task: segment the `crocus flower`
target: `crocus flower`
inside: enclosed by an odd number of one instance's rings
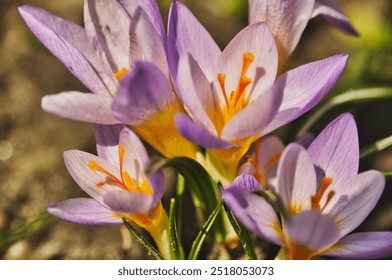
[[[279,62],[278,72],[284,71],[288,66],[288,60],[298,43],[303,32],[310,19],[318,15],[322,16],[325,20],[334,26],[339,28],[347,32],[352,35],[357,35],[357,33],[334,0],[249,0],[249,23],[252,24],[261,21],[266,22],[269,26],[274,36],[278,50]]]
[[[181,136],[174,127],[174,113],[183,112],[171,88],[168,64],[166,57],[166,37],[160,13],[155,0],[86,0],[84,7],[84,28],[39,8],[28,5],[20,5],[19,11],[26,23],[37,37],[92,93],[84,93],[74,91],[45,96],[42,101],[42,106],[45,111],[66,118],[100,124],[111,124],[126,123],[151,145],[164,155],[169,157],[186,155],[195,158],[196,147]],[[157,72],[158,78],[147,85],[134,81],[144,75],[155,75]],[[112,115],[112,107],[113,103],[114,113]]]
[[[372,170],[357,174],[359,157],[357,132],[355,123],[351,115],[345,113],[328,126],[312,143],[307,150],[302,146],[296,143],[291,144],[283,151],[277,172],[277,184],[276,193],[280,197],[282,205],[279,217],[269,203],[256,192],[263,192],[263,188],[253,176],[248,174],[243,174],[236,178],[230,187],[222,191],[223,198],[229,207],[243,224],[259,236],[282,247],[281,257],[289,259],[310,259],[321,255],[342,258],[381,258],[392,254],[392,232],[369,232],[348,234],[361,224],[375,206],[383,191],[385,183],[385,178],[381,172]]]
[[[120,224],[123,218],[146,230],[155,241],[160,251],[165,257],[169,257],[168,244],[168,218],[160,200],[164,191],[164,177],[160,171],[147,176],[145,170],[149,163],[149,158],[144,147],[136,135],[130,130],[120,125],[116,126],[103,126],[97,127],[96,132],[98,156],[77,150],[65,151],[64,157],[67,168],[74,180],[91,198],[74,198],[51,204],[46,208],[49,213],[59,218],[69,222],[88,225],[97,225]]]
[[[213,165],[222,176],[230,181],[235,177],[239,161],[253,142],[262,136],[302,115],[320,101],[332,87],[344,69],[348,55],[337,55],[298,67],[277,77],[278,56],[274,38],[266,23],[260,22],[245,27],[227,46],[222,52],[209,34],[186,7],[178,1],[174,1],[171,8],[168,31],[168,51],[172,74],[179,98],[189,116],[178,114],[176,118],[176,125],[183,136],[205,148]]]

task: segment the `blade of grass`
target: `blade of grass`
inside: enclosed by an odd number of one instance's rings
[[[363,158],[376,153],[384,150],[392,146],[392,136],[390,136],[383,139],[377,141],[373,144],[366,147],[361,150],[361,152],[360,157]]]
[[[177,231],[176,218],[177,215],[176,210],[177,208],[175,199],[171,199],[170,203],[169,220],[170,242],[170,251],[171,259],[174,260],[182,260],[184,259],[184,255],[180,239]]]

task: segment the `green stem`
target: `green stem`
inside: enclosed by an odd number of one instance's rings
[[[184,255],[183,250],[177,229],[176,217],[177,215],[176,210],[177,208],[175,199],[171,199],[170,204],[169,220],[170,244],[170,258],[173,260],[182,260],[184,259]]]
[[[362,158],[363,158],[381,151],[386,149],[392,146],[392,136],[390,136],[385,138],[375,142],[375,143],[362,149],[360,156]]]

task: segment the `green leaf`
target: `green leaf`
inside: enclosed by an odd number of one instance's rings
[[[330,99],[315,111],[313,115],[307,120],[298,133],[299,136],[310,130],[310,129],[326,112],[338,106],[351,103],[360,103],[378,100],[388,99],[392,99],[392,88],[371,88],[365,89],[353,90],[340,94]]]
[[[228,218],[233,228],[236,233],[243,248],[245,254],[249,260],[256,260],[258,259],[256,254],[254,250],[253,242],[248,230],[240,223],[226,205],[224,205],[224,208],[226,212]]]
[[[390,136],[385,138],[375,142],[375,143],[362,149],[361,152],[360,157],[363,158],[376,153],[384,150],[392,146],[392,136]]]
[[[204,221],[209,217],[216,207],[221,201],[221,199],[217,185],[206,170],[195,160],[185,157],[177,157],[169,160],[162,164],[161,168],[169,167],[173,168],[185,178],[185,186],[190,188],[195,206]],[[219,214],[213,227],[211,230],[211,234],[216,241],[223,241],[228,231],[224,213]]]
[[[184,213],[183,209],[184,201],[185,185],[185,181],[184,177],[180,174],[178,174],[177,179],[176,196],[175,203],[176,223],[177,232],[178,236],[182,236],[183,228],[183,213]]]
[[[175,199],[171,199],[170,204],[169,220],[170,242],[170,251],[171,259],[174,260],[182,260],[184,259],[184,255],[180,239],[177,231],[176,216],[176,204]]]
[[[198,234],[192,245],[188,258],[190,260],[196,260],[200,252],[202,246],[204,242],[216,219],[221,211],[222,206],[222,202],[218,204],[218,205],[209,217]]]
[[[144,238],[125,218],[122,218],[123,222],[124,223],[126,227],[135,238],[136,240],[142,244],[145,248],[155,259],[159,260],[163,260],[163,258],[157,249]]]
[[[387,170],[389,171],[383,171],[384,176],[388,177],[392,177],[392,170]]]

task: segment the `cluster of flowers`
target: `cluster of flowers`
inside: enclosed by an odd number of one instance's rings
[[[84,0],[84,28],[37,7],[22,4],[18,10],[33,33],[92,93],[83,93],[74,91],[45,96],[42,101],[43,110],[58,116],[94,124],[98,156],[75,150],[64,152],[65,162],[71,176],[91,198],[75,198],[48,205],[47,211],[64,220],[80,224],[101,225],[128,222],[146,230],[153,239],[164,258],[170,258],[169,237],[169,219],[161,201],[165,188],[165,179],[161,170],[149,173],[150,159],[139,137],[166,158],[187,157],[200,163],[215,181],[223,185],[220,194],[223,201],[242,224],[258,236],[281,247],[280,259],[309,259],[322,255],[344,258],[380,258],[392,254],[392,232],[349,233],[359,226],[375,206],[384,189],[385,179],[382,173],[372,170],[358,174],[359,158],[358,134],[354,118],[346,112],[330,124],[316,137],[306,134],[287,146],[270,133],[304,114],[319,102],[335,84],[346,64],[349,55],[340,54],[291,69],[290,58],[309,20],[319,15],[334,26],[354,35],[356,32],[333,0],[249,0],[249,25],[239,32],[222,51],[207,31],[183,4],[174,0],[171,6],[166,33],[156,0]],[[268,197],[272,192],[277,199],[278,207]]]

